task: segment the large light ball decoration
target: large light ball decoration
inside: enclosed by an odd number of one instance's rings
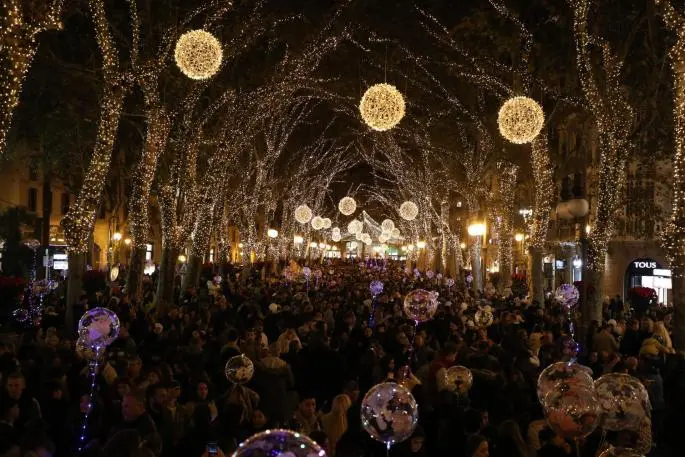
[[[120,327],[120,323],[119,319],[115,313],[107,308],[98,307],[90,310],[86,311],[79,321],[78,328],[79,336],[83,338],[83,342],[97,351],[111,344],[118,336]]]
[[[336,227],[335,226],[332,230],[331,237],[332,241],[337,242],[339,242],[341,239],[342,238],[340,228]]]
[[[357,234],[362,232],[363,228],[363,223],[360,221],[355,219],[350,222],[347,227],[349,233],[353,234]]]
[[[593,390],[582,386],[578,386],[568,390],[553,390],[545,397],[545,413],[547,422],[552,430],[565,438],[574,440],[586,437],[598,427],[600,414],[597,398]]]
[[[408,293],[405,297],[403,305],[403,309],[407,317],[419,323],[430,320],[436,312],[438,307],[438,293],[433,291],[428,291],[421,289],[417,289]]]
[[[606,430],[618,431],[625,430],[638,431],[645,417],[651,415],[651,408],[647,391],[643,384],[636,378],[627,374],[619,373],[608,373],[596,380],[594,386],[598,401],[601,414],[601,426]]]
[[[313,214],[311,209],[306,205],[301,205],[296,208],[294,215],[297,222],[301,224],[305,224],[309,222],[312,218]]]
[[[399,228],[395,227],[391,232],[392,238],[399,238],[401,234]]]
[[[311,220],[311,225],[314,230],[319,230],[323,229],[325,224],[324,219],[319,216],[314,216]]]
[[[378,237],[378,241],[381,243],[386,243],[390,238],[388,234],[386,233],[381,233]]]
[[[412,435],[418,423],[418,405],[410,391],[402,385],[391,382],[374,385],[363,398],[361,405],[361,414],[362,426],[373,439],[383,443],[389,448],[394,444],[404,441]]]
[[[356,211],[357,206],[356,202],[353,198],[349,197],[344,197],[339,201],[338,208],[340,212],[344,215],[348,216],[352,214]]]
[[[522,96],[517,96],[506,101],[499,110],[498,119],[499,131],[504,138],[515,144],[522,144],[529,143],[535,139],[541,131],[544,124],[544,113],[541,107],[537,102],[530,98]]]
[[[386,233],[392,233],[395,227],[395,225],[393,221],[389,219],[386,219],[382,221],[381,226],[383,232]]]
[[[379,131],[386,131],[391,129],[397,125],[405,115],[405,105],[404,98],[400,92],[392,85],[383,83],[371,86],[364,94],[361,100],[359,108],[362,118],[366,124],[374,130]]]
[[[330,218],[323,218],[322,221],[324,230],[325,229],[331,228],[332,222]]]
[[[569,390],[573,388],[580,387],[590,389],[594,389],[594,382],[592,378],[592,370],[588,367],[576,363],[560,362],[556,362],[545,368],[538,377],[537,386],[537,394],[540,402],[544,407],[544,402],[547,395],[554,390]]]
[[[414,220],[417,216],[419,211],[418,207],[414,202],[410,201],[406,201],[401,204],[399,211],[399,215],[405,220],[410,221]]]
[[[366,245],[370,245],[372,244],[372,240],[371,236],[367,233],[364,233],[361,235],[362,237],[361,241],[365,243]]]
[[[315,442],[304,434],[289,430],[283,429],[270,429],[255,434],[240,444],[231,457],[253,457],[276,456],[299,457],[326,457],[326,452]]]
[[[176,44],[175,51],[175,61],[181,72],[191,79],[200,80],[208,79],[217,73],[221,65],[222,59],[222,50],[221,43],[210,33],[203,30],[192,30],[181,35]]]
[[[251,360],[243,354],[242,354],[229,358],[225,366],[225,375],[227,380],[235,384],[243,384],[249,382],[252,378],[254,374],[254,366]]]

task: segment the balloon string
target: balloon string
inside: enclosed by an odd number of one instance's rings
[[[80,434],[78,446],[78,452],[80,453],[83,449],[86,443],[88,421],[89,415],[93,407],[93,401],[96,384],[98,364],[98,360],[101,354],[101,348],[97,346],[95,353],[95,358],[89,362],[90,389],[87,408],[83,416],[80,430]]]
[[[576,438],[575,442],[576,446],[576,451],[577,457],[581,457],[581,452],[579,439],[578,441]]]
[[[415,340],[418,329],[419,321],[414,319],[414,330],[410,344],[408,350],[407,362],[404,366],[405,371],[408,375],[411,371],[411,364],[414,353],[414,348]]]
[[[372,303],[369,317],[368,322],[369,328],[374,329],[375,325],[375,313],[377,301],[377,295],[373,293],[372,298]]]

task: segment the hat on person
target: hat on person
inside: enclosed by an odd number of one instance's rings
[[[279,305],[276,303],[271,303],[268,308],[270,312],[275,314],[279,312],[280,310],[280,305]]]

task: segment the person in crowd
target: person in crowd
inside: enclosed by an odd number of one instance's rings
[[[303,434],[308,435],[317,430],[325,430],[321,422],[321,417],[316,405],[316,401],[315,396],[304,394],[295,412],[289,425],[289,428]]]
[[[352,403],[348,395],[344,394],[340,394],[333,399],[331,411],[321,417],[321,423],[327,436],[327,442],[331,449],[331,455],[334,455],[336,446],[340,438],[346,431],[348,426],[347,421],[347,414]]]

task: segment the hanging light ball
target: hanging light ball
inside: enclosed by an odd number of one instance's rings
[[[354,234],[356,235],[355,236],[356,240],[361,241],[363,241],[364,237],[362,232],[358,232]]]
[[[399,228],[395,227],[391,232],[392,238],[399,238],[401,234]]]
[[[529,143],[535,139],[541,131],[544,123],[544,113],[541,106],[534,100],[530,98],[522,96],[518,96],[508,99],[502,106],[499,111],[498,118],[499,131],[504,138],[515,144],[522,144]]]
[[[361,221],[355,219],[349,223],[347,228],[349,233],[355,234],[360,233],[363,229],[363,225]]]
[[[418,214],[419,209],[417,205],[411,201],[406,201],[401,204],[399,209],[399,213],[402,218],[408,221],[414,220]]]
[[[210,33],[203,30],[192,30],[181,35],[176,44],[175,51],[175,60],[178,67],[187,77],[197,80],[202,80],[207,79],[215,75],[221,66],[222,58],[222,50],[221,43]]]
[[[359,108],[362,118],[367,125],[374,130],[379,131],[386,131],[391,129],[397,125],[405,115],[405,105],[404,98],[395,86],[383,83],[371,86],[364,94],[361,100]]]
[[[314,230],[320,230],[325,227],[324,226],[324,219],[319,216],[314,216],[311,220],[311,225]]]
[[[338,208],[340,212],[344,215],[348,216],[352,214],[356,211],[357,206],[356,202],[353,198],[349,197],[344,197],[339,201]]]
[[[312,212],[310,208],[306,205],[301,205],[296,208],[295,213],[295,220],[301,224],[305,224],[309,222],[312,218]]]
[[[322,220],[323,224],[323,228],[326,229],[330,228],[332,224],[332,222],[330,218],[323,218]]]
[[[383,232],[387,233],[391,233],[392,231],[395,227],[395,225],[393,221],[389,219],[386,219],[382,221],[381,226]]]
[[[371,236],[367,233],[363,233],[365,234],[362,234],[362,240],[360,240],[366,244],[366,245],[370,245],[372,244],[372,240]]]
[[[388,234],[384,232],[379,235],[378,240],[381,243],[385,243],[389,240],[389,236]]]
[[[340,229],[336,227],[336,228],[333,229],[331,236],[332,241],[337,242],[339,242],[340,241],[342,237],[341,234]]]

